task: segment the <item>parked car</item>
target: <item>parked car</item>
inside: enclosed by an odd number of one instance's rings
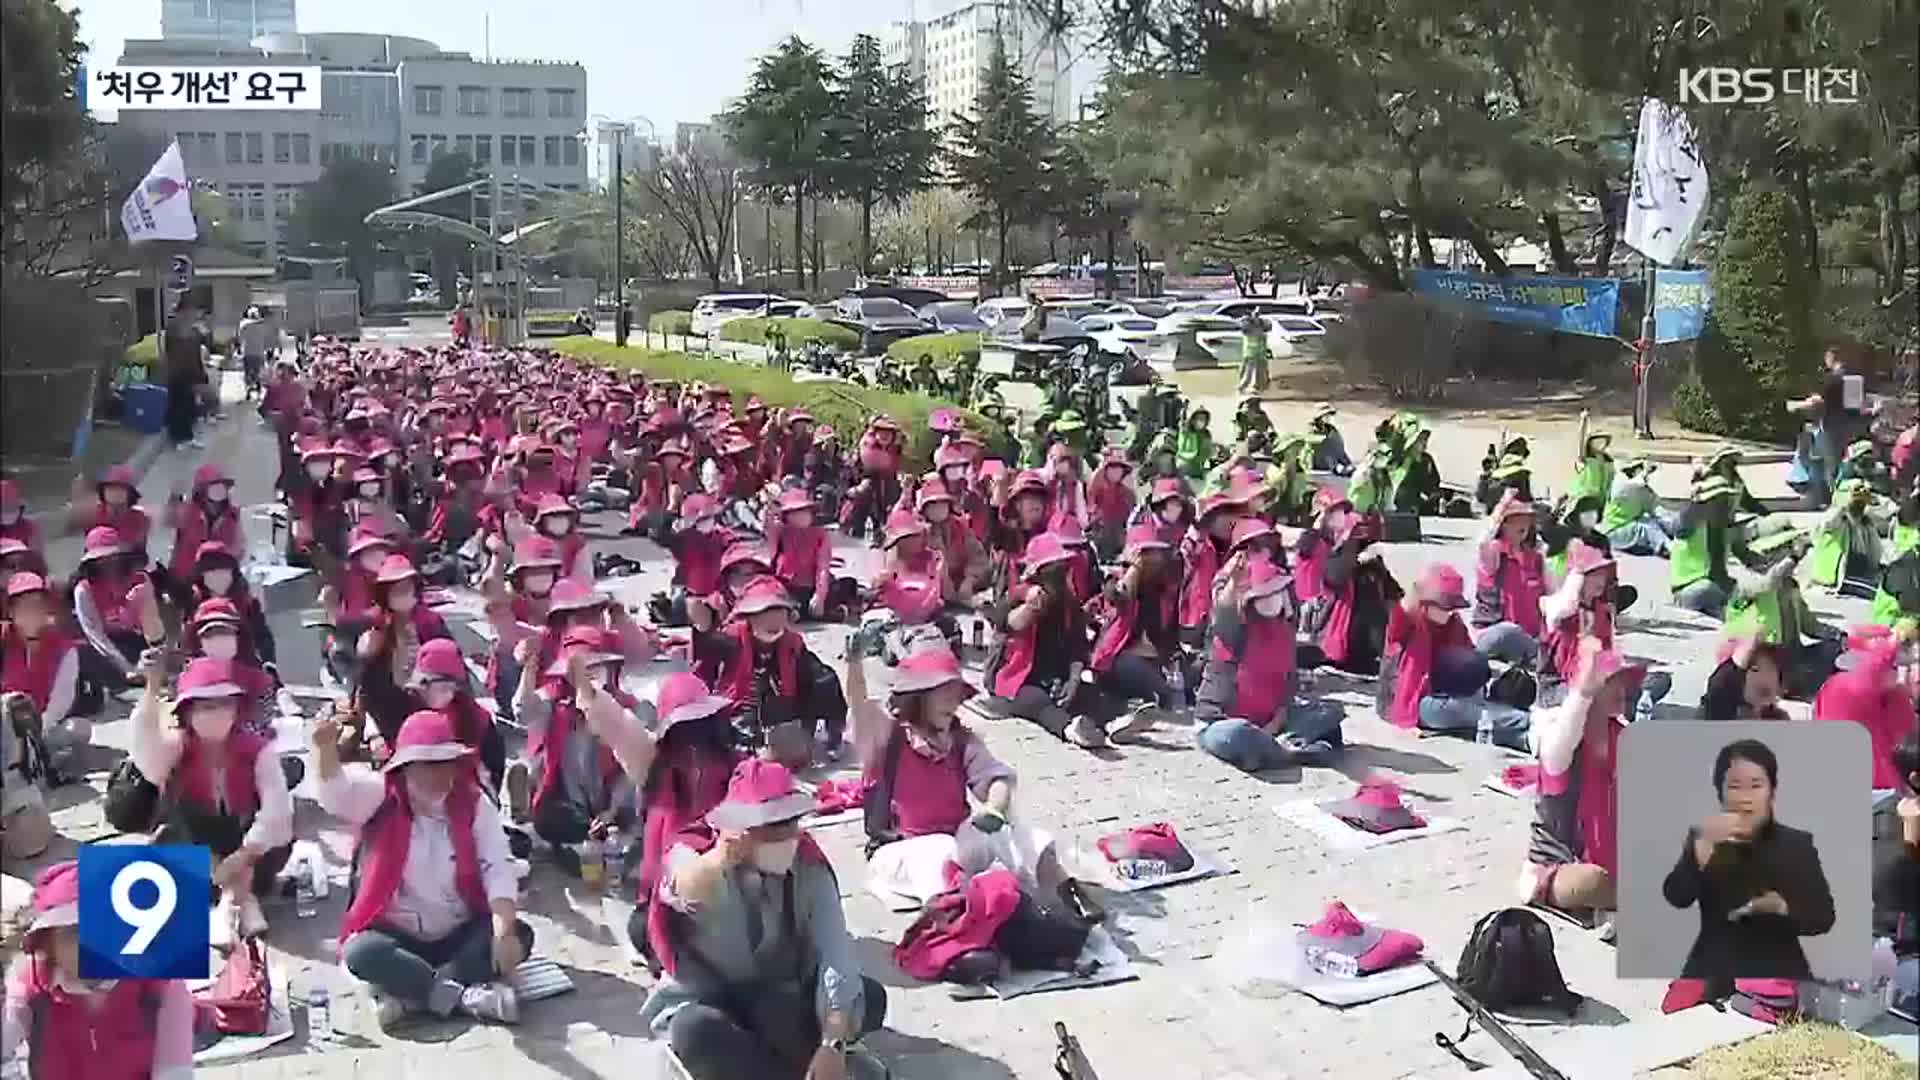
[[[1158,358],[1178,368],[1214,366],[1222,364],[1237,364],[1241,356],[1243,335],[1237,320],[1203,311],[1177,310],[1157,323],[1157,332],[1165,340]]]
[[[1117,302],[1100,299],[1076,299],[1047,303],[1049,313],[1077,320],[1083,320],[1089,317],[1107,313],[1117,306]]]
[[[918,310],[918,315],[936,330],[943,333],[982,332],[988,329],[987,324],[976,314],[974,306],[965,302],[946,301],[925,305]]]
[[[693,335],[704,335],[718,332],[720,326],[731,319],[761,315],[771,304],[786,301],[782,296],[764,293],[717,293],[704,295],[698,298],[691,315],[690,326]]]
[[[991,329],[997,329],[1004,323],[1011,321],[1011,325],[1017,325],[1026,313],[1028,305],[1023,297],[999,297],[983,301],[975,307],[975,314]]]
[[[1311,359],[1323,356],[1326,328],[1318,319],[1289,315],[1278,315],[1263,318],[1269,328],[1267,338],[1270,352],[1274,358],[1292,358]]]
[[[1176,305],[1176,310],[1218,315],[1237,320],[1243,319],[1249,313],[1265,316],[1291,315],[1311,318],[1315,312],[1315,302],[1312,298],[1295,296],[1274,298],[1233,298],[1189,301]]]
[[[805,302],[797,301],[783,300],[770,303],[755,317],[780,318],[805,318],[812,317],[813,307]]]
[[[1050,311],[1039,335],[1039,343],[1058,346],[1069,350],[1084,346],[1090,350],[1098,348],[1096,340],[1079,321],[1053,315]],[[988,336],[1000,340],[1021,340],[1021,318],[1016,318],[1009,321],[1003,321],[992,329]]]
[[[898,340],[931,332],[933,326],[900,301],[885,297],[875,298],[843,297],[834,303],[830,317],[833,322],[858,332],[861,336],[860,352],[867,355],[883,352],[887,346]]]
[[[849,298],[887,298],[897,300],[911,308],[919,309],[931,304],[948,302],[951,298],[936,290],[907,286],[880,284],[872,284],[856,290],[850,290],[845,296]]]
[[[1106,313],[1110,315],[1137,315],[1156,320],[1173,313],[1174,305],[1168,301],[1146,298],[1136,298],[1118,302]]]
[[[1170,356],[1162,356],[1166,339],[1160,334],[1155,320],[1136,315],[1118,314],[1101,314],[1079,320],[1082,327],[1103,352],[1120,353],[1132,352],[1146,360],[1171,360]]]

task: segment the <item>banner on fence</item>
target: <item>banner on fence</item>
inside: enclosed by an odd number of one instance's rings
[[[1700,336],[1706,314],[1710,310],[1712,297],[1710,275],[1706,270],[1672,270],[1657,267],[1655,274],[1654,318],[1656,344],[1695,340]]]
[[[1417,269],[1412,272],[1415,293],[1444,295],[1480,306],[1490,320],[1558,332],[1604,337],[1615,337],[1620,287],[1616,279],[1530,276],[1503,278],[1468,272]]]

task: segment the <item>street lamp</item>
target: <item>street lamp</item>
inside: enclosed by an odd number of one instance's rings
[[[624,208],[623,189],[624,167],[623,153],[625,140],[631,133],[634,121],[645,123],[651,140],[657,143],[657,129],[651,120],[643,116],[635,116],[633,120],[612,122],[601,120],[602,129],[615,133],[611,193],[615,208],[614,297],[616,345],[623,347],[627,344],[629,320],[627,316],[624,286]]]

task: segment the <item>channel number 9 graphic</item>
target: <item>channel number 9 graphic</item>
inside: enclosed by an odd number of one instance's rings
[[[211,852],[204,845],[87,845],[79,850],[79,924],[81,977],[89,979],[202,979],[209,974],[209,911],[211,900]]]

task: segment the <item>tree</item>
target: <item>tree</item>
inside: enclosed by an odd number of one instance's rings
[[[782,192],[794,206],[794,246],[796,253],[806,251],[805,214],[807,196],[819,194],[826,188],[835,109],[834,74],[825,55],[795,35],[759,59],[745,94],[723,117],[736,151],[752,164],[751,180],[766,193]],[[797,288],[805,289],[803,261],[796,256]]]
[[[1753,189],[1736,196],[1713,269],[1714,304],[1705,322],[1691,372],[1675,397],[1676,414],[1683,424],[1700,431],[1751,438],[1768,438],[1782,434],[1788,425],[1784,402],[1812,382],[1814,349],[1809,308],[1811,290],[1807,277],[1807,262],[1799,247],[1802,232],[1792,200],[1778,189]]]
[[[210,188],[195,186],[190,194],[191,207],[196,222],[199,246],[241,253],[246,248],[235,225],[241,219],[230,197]]]
[[[714,291],[718,291],[733,250],[735,208],[740,195],[739,177],[731,162],[714,148],[692,145],[686,152],[666,158],[656,171],[638,176],[638,184],[660,208],[663,215],[684,238],[694,262],[706,276]]]
[[[354,276],[365,286],[370,282],[376,254],[375,232],[364,220],[369,212],[394,201],[395,189],[392,167],[357,158],[336,158],[297,203],[287,226],[287,243],[294,249],[322,249],[346,256]]]
[[[871,35],[857,35],[841,63],[839,88],[835,98],[833,159],[830,164],[834,191],[852,200],[860,210],[858,264],[862,275],[871,271],[873,259],[873,212],[878,204],[898,205],[901,200],[929,184],[937,149],[936,137],[928,125],[926,98],[921,84],[902,65],[890,70],[883,62],[879,44]]]
[[[876,242],[878,259],[883,266],[910,267],[917,262],[937,274],[954,255],[953,241],[976,211],[961,194],[950,187],[934,186],[914,193],[881,215],[876,223]]]
[[[968,225],[992,224],[997,239],[996,280],[1006,280],[1008,270],[1007,239],[1012,226],[1037,219],[1045,211],[1042,171],[1056,145],[1053,131],[1035,112],[1029,79],[1010,63],[1002,40],[996,35],[973,115],[959,115],[951,124],[948,166],[956,185],[973,196],[982,209]]]

